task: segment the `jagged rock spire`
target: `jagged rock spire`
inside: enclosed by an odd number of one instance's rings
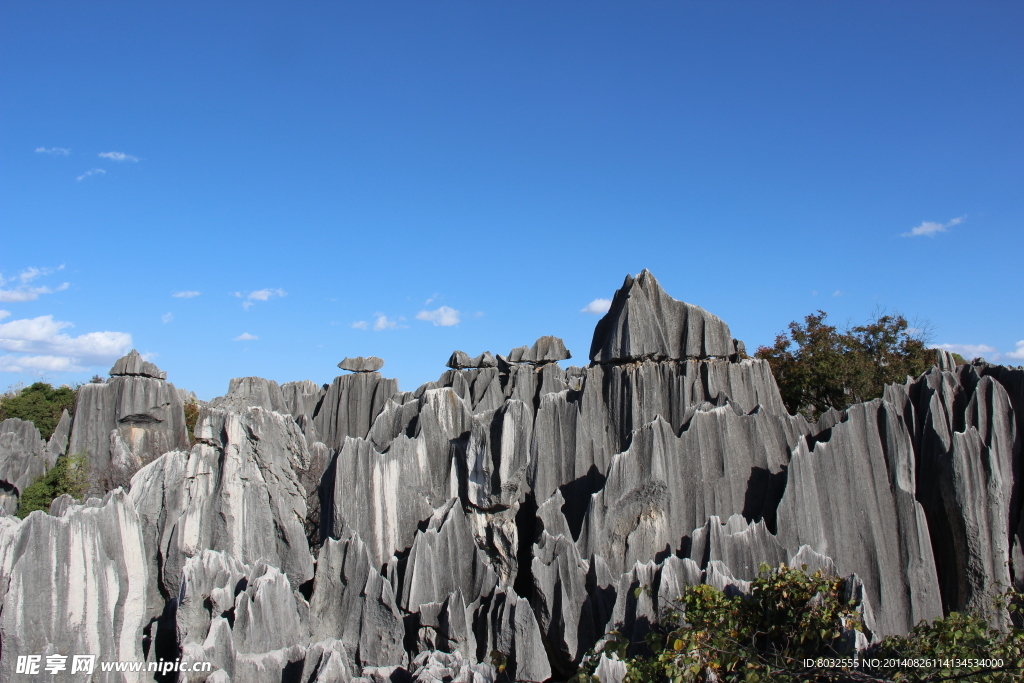
[[[680,360],[694,358],[723,357],[736,356],[739,342],[732,338],[728,325],[718,317],[697,306],[676,300],[668,295],[649,271],[645,269],[635,278],[627,275],[623,285],[615,294],[609,312],[598,322],[594,335],[590,355],[591,360],[598,363],[617,363],[644,360]]]

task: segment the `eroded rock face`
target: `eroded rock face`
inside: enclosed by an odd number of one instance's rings
[[[21,494],[35,479],[41,475],[55,462],[56,458],[51,458],[47,444],[41,439],[39,431],[32,422],[21,420],[17,418],[9,418],[0,423],[0,516],[14,514],[17,510]]]
[[[141,465],[150,462],[168,451],[187,448],[189,443],[182,400],[174,385],[165,381],[166,374],[150,363],[144,362],[135,351],[117,362],[112,370],[119,372],[106,383],[90,383],[80,387],[67,452],[74,454],[87,454],[91,492],[101,493],[126,484]]]
[[[348,370],[354,372],[375,372],[380,370],[384,364],[384,360],[374,356],[368,357],[355,357],[351,358],[347,357],[338,363],[338,367],[344,370]]]
[[[197,444],[189,451],[171,451],[139,471],[132,479],[130,496],[144,524],[146,557],[152,588],[149,598],[151,612],[159,612],[166,599],[177,595],[186,561],[206,549],[225,551],[244,564],[254,565],[260,559],[282,570],[295,589],[313,577],[313,560],[309,551],[303,521],[306,516],[306,495],[296,473],[308,467],[312,458],[299,429],[291,418],[262,408],[249,408],[241,414],[214,408],[203,408],[196,426]]]
[[[608,312],[597,324],[589,358],[596,363],[623,363],[649,359],[658,360],[679,360],[714,357],[725,358],[736,355],[739,350],[731,335],[728,325],[719,318],[699,307],[674,299],[667,295],[650,272],[644,269],[635,279],[628,275],[623,285],[615,294]]]
[[[87,653],[97,655],[99,660],[142,660],[142,631],[146,623],[147,574],[140,519],[126,494],[117,490],[96,506],[72,506],[59,518],[35,511],[22,522],[0,517],[0,599],[3,605],[0,628],[3,639],[0,674],[4,680],[15,680],[17,654],[61,653]],[[93,678],[67,676],[68,681],[122,681],[121,674],[99,673]]]
[[[112,376],[138,376],[166,380],[166,372],[162,371],[154,364],[144,360],[137,350],[133,349],[129,354],[119,359],[108,373]]]
[[[227,394],[202,407],[193,446],[175,437],[180,393],[136,354],[119,361],[109,384],[83,386],[75,420],[44,444],[30,425],[4,422],[0,436],[0,501],[47,461],[82,448],[109,473],[133,474],[130,490],[78,503],[66,495],[24,522],[0,516],[1,668],[31,648],[66,648],[81,641],[135,658],[145,629],[148,656],[211,661],[215,671],[189,676],[189,681],[469,681],[566,679],[612,629],[640,646],[654,619],[690,586],[705,583],[732,594],[749,592],[760,564],[802,566],[846,577],[845,588],[867,627],[865,633],[845,632],[836,647],[851,652],[947,611],[988,608],[989,588],[1024,577],[1021,446],[1024,370],[980,363],[957,366],[943,353],[922,377],[887,387],[883,398],[824,415],[815,425],[786,412],[767,362],[745,358],[724,322],[698,307],[670,298],[647,271],[627,280],[595,332],[590,366],[563,368],[556,362],[570,356],[560,339],[546,336],[505,356],[453,354],[442,377],[407,393],[378,373],[379,358],[347,359],[331,386],[250,378],[233,379]],[[83,614],[79,586],[101,596],[101,609]],[[605,658],[598,669],[611,681],[624,676],[620,662]],[[990,621],[1006,625],[1008,615],[990,610]],[[26,622],[29,613],[51,615],[37,624]],[[86,567],[64,578],[64,566]]]

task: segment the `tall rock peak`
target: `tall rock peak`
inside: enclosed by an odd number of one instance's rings
[[[596,325],[589,359],[597,363],[612,364],[645,360],[675,360],[738,357],[741,343],[733,339],[728,325],[718,317],[699,307],[673,298],[666,293],[652,274],[646,269],[634,278],[628,274],[622,286],[615,294],[609,311]]]
[[[112,376],[140,376],[166,380],[167,376],[166,372],[161,370],[154,364],[144,360],[137,350],[133,349],[130,353],[116,361],[109,373]]]

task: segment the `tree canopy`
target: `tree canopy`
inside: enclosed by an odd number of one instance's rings
[[[73,415],[78,390],[65,386],[55,388],[46,382],[37,382],[16,393],[0,396],[0,421],[10,418],[17,418],[33,422],[44,440],[49,439],[56,427],[65,408]]]
[[[880,397],[886,384],[904,381],[907,376],[916,376],[925,371],[932,363],[925,333],[911,327],[902,315],[879,315],[875,321],[841,330],[826,323],[827,313],[819,310],[805,317],[804,323],[790,322],[788,332],[779,333],[772,347],[761,346],[754,355],[769,362],[787,409],[792,413],[801,412],[813,420],[831,408],[841,410],[853,404]]]

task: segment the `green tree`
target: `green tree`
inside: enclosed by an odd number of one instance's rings
[[[789,332],[780,333],[771,347],[761,346],[754,355],[769,362],[787,409],[792,413],[800,412],[814,420],[830,408],[842,410],[853,404],[880,397],[886,384],[905,381],[906,376],[918,376],[932,364],[931,352],[926,348],[926,335],[919,330],[912,330],[904,316],[881,314],[875,321],[841,330],[826,323],[827,313],[821,310],[805,317],[803,324],[794,321],[789,324]]]
[[[23,519],[36,510],[48,511],[53,500],[62,494],[68,494],[75,498],[80,498],[87,488],[87,460],[85,452],[73,455],[59,457],[54,466],[38,478],[20,494],[17,516]]]
[[[44,440],[52,435],[65,408],[73,415],[78,390],[65,386],[55,388],[46,382],[37,382],[12,395],[8,394],[0,398],[0,421],[9,418],[17,418],[33,422]]]

